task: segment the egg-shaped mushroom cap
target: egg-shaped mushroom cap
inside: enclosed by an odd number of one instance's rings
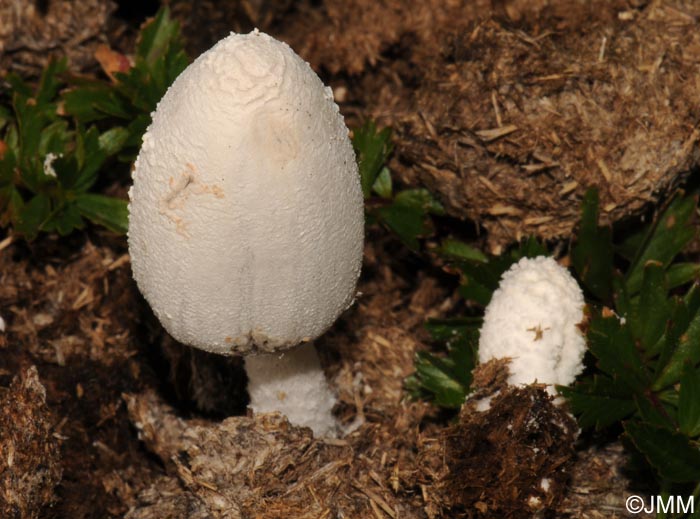
[[[579,325],[584,321],[584,295],[579,285],[566,268],[562,267],[551,257],[540,256],[535,258],[523,258],[505,272],[485,311],[484,321],[480,332],[478,356],[482,364],[492,359],[509,358],[509,383],[516,385],[536,382],[547,384],[570,385],[583,369],[582,361],[586,348],[586,342]],[[547,387],[551,394],[557,393],[553,387]]]
[[[231,34],[199,57],[176,79],[156,108],[135,165],[130,195],[128,240],[133,272],[137,285],[168,332],[181,343],[223,354],[240,354],[253,350],[272,351],[284,349],[321,335],[353,301],[362,258],[364,222],[363,201],[355,157],[345,124],[330,90],[289,46],[255,30],[247,35]]]

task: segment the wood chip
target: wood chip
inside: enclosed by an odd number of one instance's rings
[[[0,251],[4,250],[6,248],[11,244],[13,240],[13,236],[11,235],[9,236],[8,236],[0,242]]]
[[[502,127],[476,131],[475,133],[483,140],[487,142],[490,142],[515,132],[519,128],[515,125],[511,124]]]
[[[108,271],[113,271],[130,262],[130,258],[129,254],[124,254],[118,258],[111,263],[107,268]]]
[[[371,490],[362,486],[357,483],[353,483],[353,486],[362,493],[369,498],[370,502],[375,504],[379,506],[388,516],[392,518],[396,518],[397,516],[395,512],[386,502],[383,498]]]
[[[497,216],[507,215],[510,216],[517,216],[521,215],[521,211],[513,206],[508,206],[501,204],[496,204],[490,208],[488,212],[490,215]]]

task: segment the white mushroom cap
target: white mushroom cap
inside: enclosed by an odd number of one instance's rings
[[[499,285],[486,309],[479,340],[479,361],[483,363],[495,358],[511,357],[509,383],[516,385],[537,382],[547,384],[570,385],[583,368],[582,360],[586,347],[585,338],[577,325],[584,320],[584,297],[581,289],[569,272],[552,258],[541,256],[536,258],[523,258],[503,274]],[[549,387],[548,392],[555,394],[554,388]]]
[[[134,168],[129,210],[129,244],[133,273],[139,287],[164,327],[178,341],[209,351],[226,354],[285,349],[321,335],[353,301],[361,265],[364,224],[363,202],[356,162],[347,129],[329,88],[325,87],[310,67],[285,44],[255,30],[247,35],[231,34],[197,59],[175,81],[157,107]]]

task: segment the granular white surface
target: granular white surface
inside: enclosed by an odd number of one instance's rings
[[[584,297],[581,289],[568,271],[551,258],[542,256],[535,258],[523,258],[503,274],[500,284],[486,309],[479,342],[479,361],[483,363],[495,358],[511,358],[509,383],[516,385],[536,382],[548,384],[569,385],[583,369],[582,360],[586,347],[585,338],[577,325],[583,321]],[[552,386],[547,389],[552,394],[556,394]]]
[[[195,60],[174,82],[156,108],[134,168],[129,210],[129,248],[134,278],[162,324],[179,342],[221,354],[282,350],[323,334],[353,301],[362,260],[364,224],[363,201],[355,156],[346,126],[329,88],[290,47],[256,30],[249,34],[231,34]]]
[[[281,353],[250,355],[245,360],[247,374],[249,379],[248,390],[250,397],[250,407],[257,413],[278,412],[285,415],[292,424],[311,428],[316,437],[335,436],[337,425],[331,411],[336,402],[336,397],[328,385],[313,343],[307,343]]]

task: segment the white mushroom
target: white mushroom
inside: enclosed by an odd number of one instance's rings
[[[290,368],[283,368],[281,361],[306,365],[319,373],[320,365],[313,347],[279,353],[323,334],[352,303],[361,266],[364,224],[363,203],[356,163],[347,128],[330,91],[301,58],[285,44],[255,30],[247,35],[231,34],[195,60],[172,84],[155,111],[133,171],[134,185],[130,191],[129,244],[134,279],[166,330],[180,342],[218,354],[260,354],[249,374],[253,409],[278,410],[301,388],[257,391],[275,378],[288,379]],[[307,377],[317,395],[326,423],[303,423],[319,434],[330,432],[332,397],[323,378]],[[258,401],[257,394],[281,396],[274,403]],[[268,369],[260,368],[264,360],[271,360]]]
[[[541,256],[533,259],[523,258],[503,274],[499,285],[486,309],[479,340],[479,361],[483,363],[495,358],[510,358],[509,369],[509,383],[516,385],[537,382],[547,384],[570,385],[583,368],[582,360],[586,347],[585,339],[578,326],[584,319],[584,297],[581,289],[569,272],[552,258]],[[554,387],[548,386],[549,394],[555,394]]]

